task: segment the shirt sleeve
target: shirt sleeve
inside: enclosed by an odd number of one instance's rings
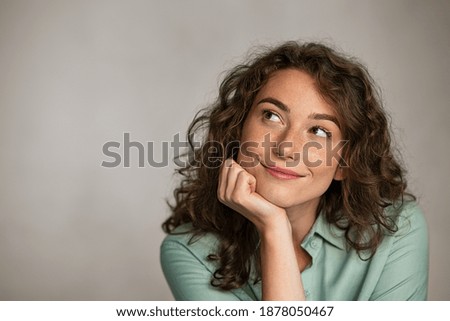
[[[219,301],[253,300],[243,291],[238,289],[239,295],[234,291],[225,291],[211,285],[210,282],[214,272],[206,262],[206,258],[199,257],[189,245],[174,241],[166,240],[161,244],[160,260],[165,277],[176,300]]]
[[[398,221],[398,230],[393,237],[392,246],[379,280],[370,299],[373,300],[386,300],[393,301],[416,300],[427,300],[429,250],[427,226],[424,216],[422,212],[417,205],[409,205],[401,214]]]

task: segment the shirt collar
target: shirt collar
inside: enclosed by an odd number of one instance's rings
[[[339,229],[336,225],[328,223],[324,214],[322,211],[318,216],[310,231],[302,243],[307,243],[312,236],[318,235],[322,238],[329,243],[342,250],[346,250],[346,245],[345,230]]]

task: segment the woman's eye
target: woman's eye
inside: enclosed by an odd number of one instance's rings
[[[266,109],[263,113],[264,118],[271,121],[277,122],[281,122],[281,120],[279,116],[277,114],[267,110]]]
[[[313,134],[318,135],[316,136],[327,138],[327,137],[331,137],[331,132],[328,131],[323,128],[322,128],[318,126],[314,126],[311,130]]]

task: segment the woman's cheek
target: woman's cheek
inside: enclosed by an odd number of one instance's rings
[[[306,166],[311,167],[318,167],[324,164],[324,157],[323,148],[317,149],[319,148],[310,148],[305,150],[303,160]]]
[[[246,169],[250,172],[251,169],[257,167],[259,164],[260,156],[258,152],[257,151],[256,147],[257,142],[253,144],[243,144],[243,147],[242,145],[238,154],[237,161],[240,165],[241,166]]]

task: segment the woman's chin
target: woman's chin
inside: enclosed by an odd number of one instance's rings
[[[286,198],[286,194],[274,191],[269,191],[263,190],[259,191],[257,188],[256,192],[258,193],[265,199],[271,203],[277,206],[285,209],[293,206],[294,202],[293,201]]]

